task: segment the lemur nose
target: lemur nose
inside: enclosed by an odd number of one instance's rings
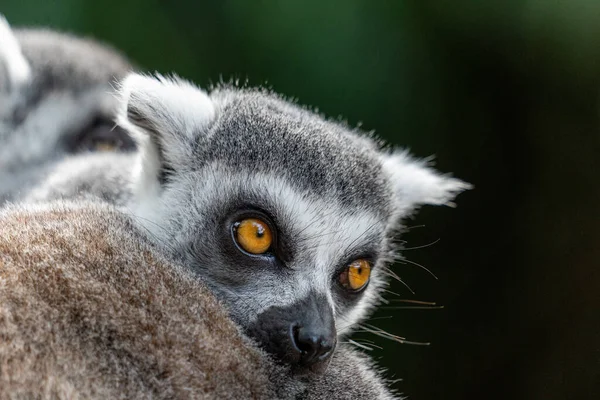
[[[299,364],[306,366],[310,366],[319,362],[325,361],[332,355],[336,339],[335,333],[329,329],[321,330],[308,326],[309,327],[294,325],[291,331],[292,339],[293,343],[300,354]]]

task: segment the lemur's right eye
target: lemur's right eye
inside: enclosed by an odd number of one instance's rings
[[[267,223],[257,218],[248,218],[237,222],[233,225],[234,233],[234,237],[239,247],[248,253],[258,255],[266,253],[271,247],[273,240],[271,229]]]

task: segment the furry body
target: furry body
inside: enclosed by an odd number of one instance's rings
[[[305,385],[289,377],[285,369],[272,363],[264,353],[252,344],[227,317],[225,310],[199,280],[187,270],[167,261],[137,230],[128,217],[108,206],[80,203],[8,208],[0,214],[0,364],[0,398],[159,398],[269,399],[276,398],[337,399],[350,398],[393,399],[367,359],[343,347],[336,355],[326,375]]]

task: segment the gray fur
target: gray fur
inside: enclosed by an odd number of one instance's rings
[[[130,170],[136,162],[137,155],[129,153],[91,153],[84,155],[66,157],[62,162],[58,162],[46,167],[47,177],[38,184],[26,189],[24,202],[43,202],[54,199],[81,199],[105,201],[112,204],[124,206],[130,198],[130,194],[127,189],[131,184],[129,177],[121,172]]]
[[[0,29],[4,37],[0,41],[0,204],[8,200],[16,200],[23,196],[28,188],[40,182],[55,163],[72,153],[70,145],[73,138],[99,120],[112,121],[116,104],[113,87],[116,80],[121,78],[132,68],[127,60],[115,50],[98,42],[44,29],[20,29],[13,31],[20,51],[2,51],[2,45],[5,49],[12,33],[0,15]],[[15,64],[14,59],[24,60],[21,69],[27,69],[27,73],[21,73],[18,80],[9,75],[17,73],[5,66]]]
[[[188,271],[164,258],[152,243],[148,242],[126,215],[107,205],[80,202],[49,204],[32,207],[11,207],[0,212],[0,338],[0,398],[114,399],[182,399],[191,398],[214,399],[378,399],[385,400],[394,398],[369,361],[354,351],[342,346],[335,356],[327,373],[319,379],[304,383],[289,375],[286,369],[274,363],[227,318],[225,311],[203,284]]]
[[[382,177],[382,169],[375,143],[342,125],[328,121],[301,107],[286,101],[276,94],[260,89],[241,89],[233,87],[220,87],[210,94],[216,113],[215,119],[207,129],[198,129],[181,136],[187,158],[182,160],[179,153],[174,153],[172,159],[166,154],[165,166],[174,169],[176,174],[188,171],[200,170],[217,161],[221,166],[259,173],[279,173],[299,191],[308,192],[317,196],[336,199],[343,205],[372,209],[379,213],[389,214],[389,189]],[[160,114],[161,122],[165,126],[178,124],[173,119],[180,116],[169,114],[169,110],[150,110]],[[134,93],[128,104],[129,117],[136,104]],[[164,139],[160,131],[155,140],[160,144]],[[183,129],[194,129],[193,125]]]

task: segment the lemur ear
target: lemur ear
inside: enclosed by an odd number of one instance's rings
[[[6,93],[11,92],[30,81],[31,77],[31,68],[28,62],[25,58],[21,50],[20,46],[9,25],[5,18],[0,13],[0,93]]]
[[[215,116],[213,103],[206,93],[191,83],[177,77],[147,76],[133,73],[127,76],[120,85],[121,107],[118,117],[118,123],[129,130],[138,143],[144,160],[143,168],[145,177],[157,180],[159,184],[166,182],[170,173],[190,155],[191,143],[198,135],[203,133]]]
[[[454,206],[453,199],[461,192],[472,188],[472,185],[458,179],[443,175],[431,168],[426,160],[418,160],[413,158],[405,151],[385,155],[383,161],[383,167],[391,180],[396,199],[396,207],[399,214],[404,215],[422,205],[441,205]]]

